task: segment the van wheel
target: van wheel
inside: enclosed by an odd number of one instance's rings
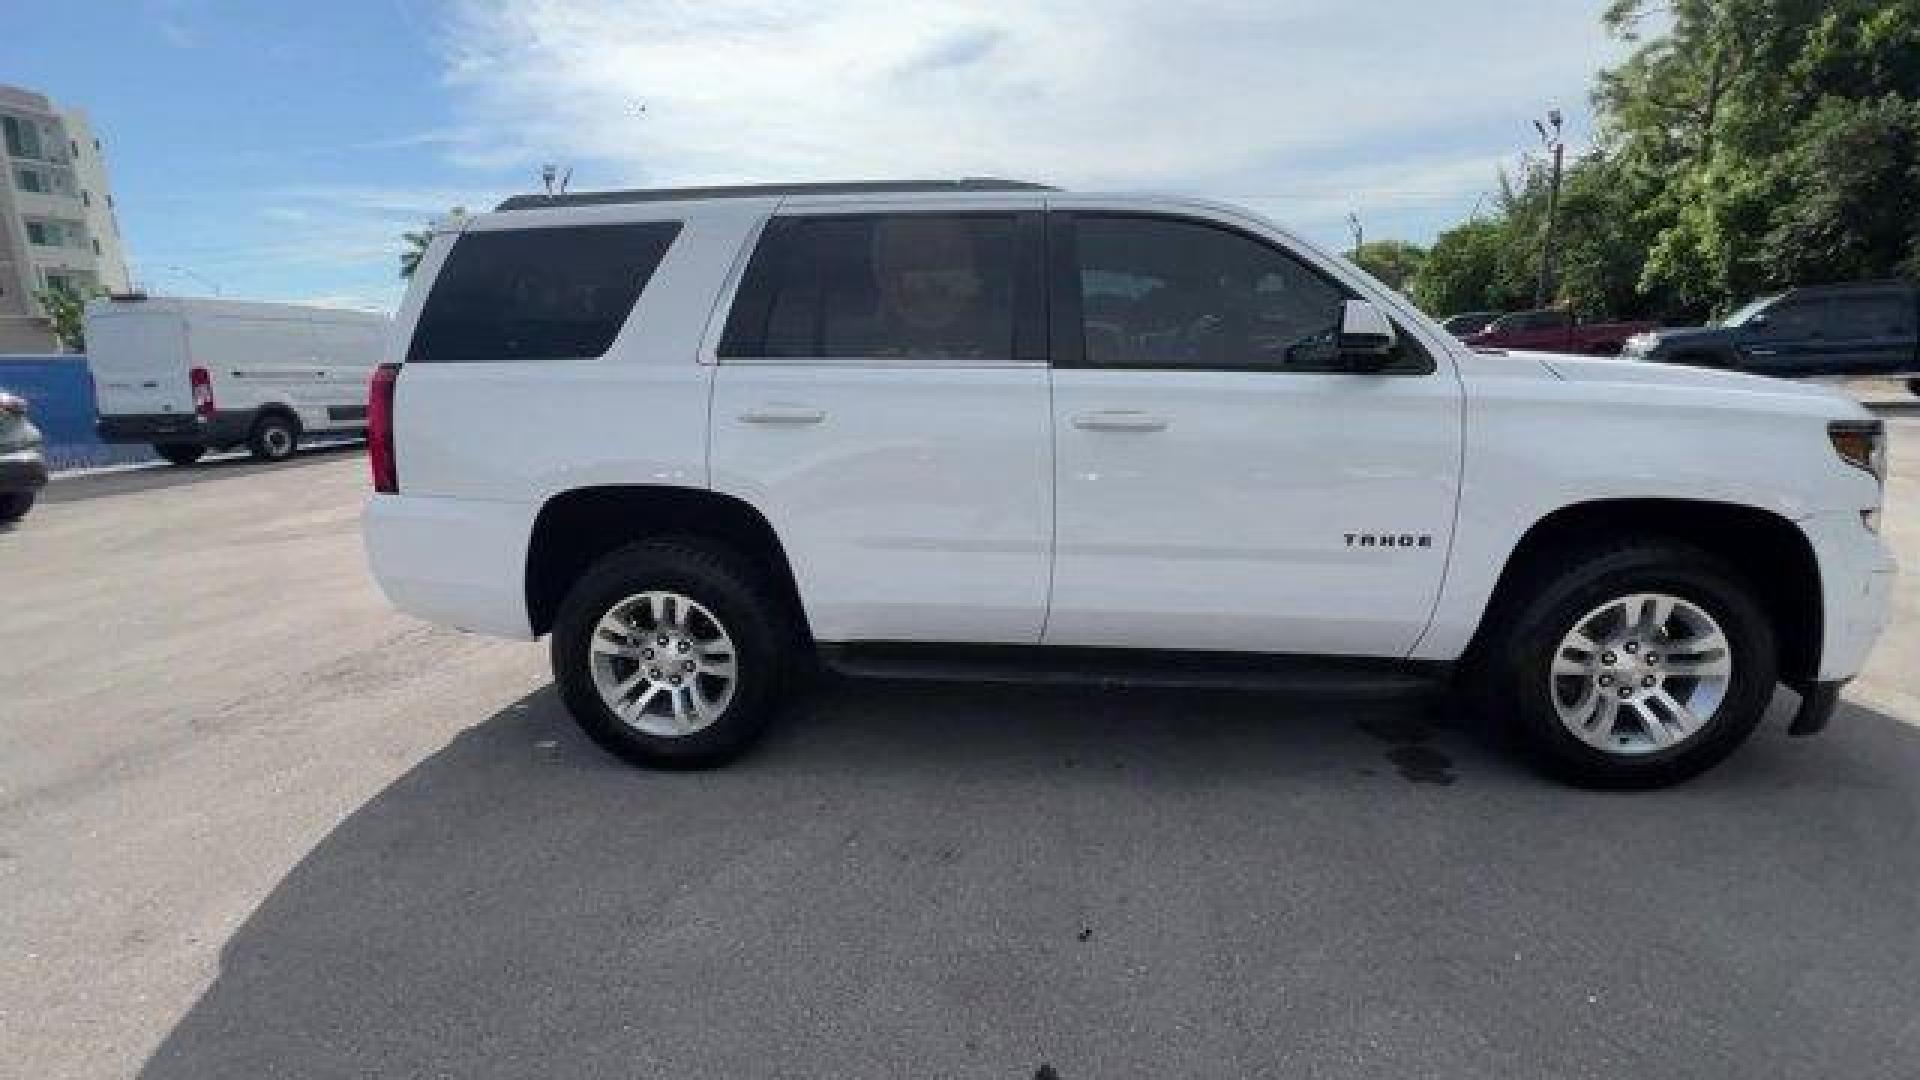
[[[787,687],[788,620],[767,583],[736,559],[687,541],[651,541],[628,546],[602,558],[572,587],[558,611],[551,648],[554,676],[569,711],[588,735],[607,750],[637,765],[694,769],[721,764],[739,755],[761,734]]]
[[[199,460],[207,450],[204,446],[197,444],[186,444],[170,443],[168,444],[154,444],[153,449],[163,459],[176,466],[188,466]]]
[[[268,414],[258,419],[254,425],[248,443],[251,452],[255,458],[266,461],[282,461],[292,457],[297,449],[298,441],[298,427],[288,418],[279,414]]]
[[[29,511],[36,501],[36,491],[18,491],[14,492],[0,493],[0,523],[11,523],[24,517]]]
[[[1516,607],[1498,615],[1503,624],[1483,661],[1488,703],[1510,726],[1524,750],[1543,771],[1572,784],[1602,788],[1657,788],[1687,780],[1727,757],[1751,734],[1769,705],[1776,679],[1776,646],[1771,626],[1747,583],[1730,566],[1703,551],[1663,540],[1651,539],[1557,556],[1524,583]]]

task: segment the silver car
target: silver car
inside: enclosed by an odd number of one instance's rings
[[[24,399],[0,389],[0,523],[14,522],[24,516],[32,506],[39,490],[47,483],[48,473],[42,451],[43,441],[41,431],[28,419],[28,406]]]

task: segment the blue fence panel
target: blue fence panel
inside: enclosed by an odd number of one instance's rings
[[[78,354],[4,354],[0,356],[0,387],[29,401],[32,422],[44,433],[49,467],[56,470],[98,466],[156,459],[149,447],[134,445],[110,445],[99,442],[95,432],[96,400],[86,356]]]

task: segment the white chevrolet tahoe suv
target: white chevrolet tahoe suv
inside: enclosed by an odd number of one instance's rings
[[[815,661],[852,672],[1250,683],[1449,677],[1465,703],[1508,726],[1533,761],[1573,783],[1639,788],[1683,780],[1725,757],[1753,731],[1779,682],[1799,691],[1794,734],[1821,729],[1885,621],[1895,566],[1877,534],[1884,462],[1883,429],[1858,405],[1828,390],[1751,376],[1593,358],[1474,352],[1357,268],[1238,208],[1187,199],[1080,195],[1015,182],[968,180],[524,196],[437,230],[398,315],[395,342],[373,382],[367,543],[376,579],[401,610],[475,632],[525,639],[551,634],[554,675],[568,708],[597,742],[636,763],[710,765],[742,750]]]

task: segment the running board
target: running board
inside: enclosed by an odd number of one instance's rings
[[[972,645],[862,642],[820,645],[821,662],[830,670],[850,678],[921,681],[1196,689],[1239,689],[1350,697],[1397,697],[1432,693],[1445,687],[1452,666],[1441,662],[1394,659],[1008,645]]]

